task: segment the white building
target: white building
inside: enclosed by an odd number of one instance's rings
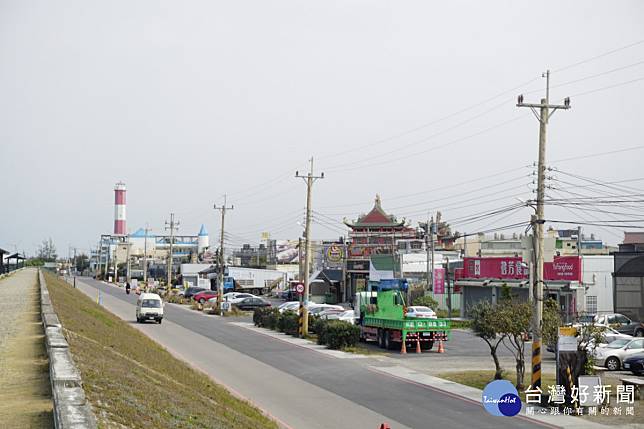
[[[610,313],[614,311],[613,300],[613,255],[582,255],[582,282],[583,288],[578,291],[577,298],[577,312],[592,314]]]

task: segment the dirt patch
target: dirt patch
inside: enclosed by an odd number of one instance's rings
[[[51,387],[49,377],[49,369],[43,329],[41,322],[39,292],[35,281],[33,285],[24,291],[25,297],[28,301],[27,311],[22,311],[11,323],[15,323],[17,329],[7,342],[1,353],[2,368],[0,374],[0,421],[4,427],[18,428],[27,427],[49,428],[53,426]]]

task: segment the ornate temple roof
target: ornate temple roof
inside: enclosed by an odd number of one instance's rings
[[[380,196],[376,194],[374,207],[372,209],[369,213],[361,215],[356,221],[352,222],[344,220],[344,223],[351,228],[369,228],[392,227],[405,227],[405,219],[398,221],[395,216],[389,215],[382,209]]]

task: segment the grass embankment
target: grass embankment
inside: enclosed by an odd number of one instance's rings
[[[488,383],[494,380],[494,371],[486,371],[468,370],[470,371],[447,372],[439,374],[438,377],[452,381],[461,384],[469,386],[483,390]],[[542,391],[546,394],[548,385],[556,385],[555,376],[554,374],[542,374]],[[515,384],[516,380],[516,376],[514,372],[504,372],[503,378]],[[525,383],[527,389],[529,382],[530,374],[526,373]],[[523,391],[519,391],[519,395],[525,403],[525,395]]]
[[[81,371],[86,394],[91,403],[101,427],[162,428],[277,428],[276,424],[250,404],[233,396],[224,388],[216,384],[208,377],[176,359],[166,350],[139,331],[98,305],[85,295],[53,276],[47,274],[47,283],[53,305],[65,329],[74,359]]]

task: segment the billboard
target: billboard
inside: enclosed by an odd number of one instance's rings
[[[445,294],[445,268],[435,268],[433,272],[433,290],[434,294]]]
[[[457,274],[457,278],[464,279],[492,279],[515,280],[524,280],[528,278],[529,274],[527,264],[523,262],[522,257],[475,257],[471,258],[467,257],[464,260],[463,269]],[[553,262],[544,262],[544,279],[548,281],[581,281],[581,258],[576,256],[555,256]]]

